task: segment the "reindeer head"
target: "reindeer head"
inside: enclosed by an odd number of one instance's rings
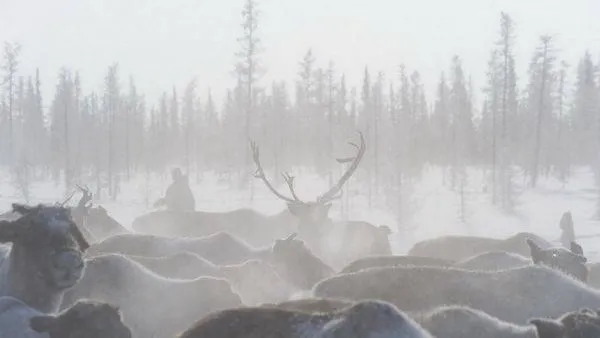
[[[13,211],[21,216],[17,220],[0,222],[0,243],[13,243],[12,250],[21,256],[23,260],[29,264],[28,268],[35,268],[38,277],[45,281],[49,286],[59,289],[65,289],[74,285],[79,279],[83,273],[84,265],[82,254],[89,246],[79,229],[71,217],[70,210],[59,206],[29,206],[17,204],[13,204]]]
[[[351,163],[345,172],[334,186],[324,193],[319,196],[316,201],[306,202],[299,199],[294,189],[294,177],[287,173],[283,174],[284,179],[290,191],[292,198],[288,197],[278,192],[268,180],[261,165],[259,155],[260,155],[258,146],[253,141],[251,144],[253,155],[253,159],[257,168],[254,176],[262,180],[268,189],[276,196],[286,202],[290,212],[301,220],[313,224],[319,224],[328,218],[328,214],[331,207],[331,201],[341,198],[341,191],[343,186],[354,173],[358,167],[364,155],[366,148],[363,135],[359,131],[360,141],[360,145],[350,142],[349,144],[356,148],[357,152],[355,156],[348,158],[337,159],[338,163]]]

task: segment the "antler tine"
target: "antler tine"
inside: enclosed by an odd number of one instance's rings
[[[77,206],[78,208],[82,208],[84,209],[88,207],[88,203],[90,203],[92,199],[93,196],[88,186],[82,187],[81,185],[77,184],[76,185],[77,187],[82,193],[83,194]]]
[[[282,175],[292,195],[292,196],[296,201],[300,201],[295,191],[294,184],[295,177],[290,175],[288,172],[286,172],[282,174]]]
[[[57,206],[63,207],[71,200],[75,193],[75,191],[70,192],[72,193],[62,202],[57,204],[59,205]]]
[[[92,195],[88,185],[82,186],[78,184],[76,186],[83,194],[88,195]]]
[[[253,156],[253,160],[256,166],[256,170],[253,177],[261,179],[266,186],[274,195],[288,203],[295,203],[299,200],[294,200],[279,193],[271,184],[266,177],[264,171],[260,162],[260,153],[259,148],[255,142],[251,140],[250,145],[252,149]]]
[[[92,202],[93,194],[92,194],[90,189],[88,185],[85,185],[85,190],[88,194],[90,196],[90,200],[86,203],[86,208],[91,206]]]
[[[322,203],[326,203],[333,200],[341,197],[341,190],[343,186],[349,178],[353,175],[362,159],[366,150],[365,142],[363,134],[359,130],[358,132],[360,139],[360,144],[359,146],[351,142],[348,142],[352,145],[357,149],[357,154],[352,158],[352,162],[346,171],[335,185],[328,191],[321,195],[317,200],[317,202]],[[346,161],[343,160],[339,163],[346,162]]]

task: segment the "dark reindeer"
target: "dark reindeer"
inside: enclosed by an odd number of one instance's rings
[[[334,186],[320,196],[314,201],[308,202],[300,200],[294,189],[294,177],[287,173],[282,174],[292,196],[288,197],[276,190],[266,177],[260,161],[259,147],[255,143],[251,142],[253,157],[256,167],[255,177],[262,180],[266,187],[276,196],[286,202],[289,212],[298,218],[298,235],[314,253],[323,259],[330,265],[338,269],[355,260],[372,255],[388,255],[392,253],[388,239],[390,231],[389,227],[376,227],[366,222],[358,221],[336,222],[331,221],[328,216],[332,201],[340,198],[342,187],[355,172],[363,158],[366,148],[363,135],[359,132],[360,144],[350,143],[358,151],[354,157],[336,160],[340,163],[350,162],[349,167]]]
[[[0,259],[0,296],[9,296],[19,299],[30,307],[42,312],[48,313],[57,311],[62,300],[64,293],[78,283],[84,272],[85,264],[82,255],[90,247],[79,228],[72,219],[69,209],[59,206],[29,206],[17,204],[13,204],[13,213],[20,215],[17,219],[0,221],[0,244],[11,244],[10,249],[6,250]]]
[[[93,196],[88,187],[82,187],[77,184],[77,188],[81,191],[82,196],[77,205],[77,206],[72,209],[73,220],[85,231],[85,236],[92,242],[98,242],[115,235],[129,233],[129,231],[108,214],[107,210],[101,206],[95,206],[92,204]]]
[[[80,300],[70,307],[58,313],[49,314],[41,312],[28,306],[18,299],[11,297],[0,297],[0,337],[23,338],[132,338],[131,330],[124,323],[119,309],[109,304],[86,299]]]

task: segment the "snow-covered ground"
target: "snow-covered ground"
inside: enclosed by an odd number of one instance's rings
[[[590,260],[600,260],[600,237],[592,237],[600,232],[600,222],[596,219],[597,199],[598,194],[592,173],[586,168],[576,169],[568,184],[564,185],[555,179],[541,179],[536,189],[526,188],[524,180],[517,178],[515,182],[517,206],[514,214],[505,214],[492,205],[489,194],[483,192],[483,172],[475,168],[469,168],[468,184],[465,190],[464,222],[460,219],[461,200],[458,192],[450,190],[443,180],[448,179],[439,168],[430,168],[425,171],[421,178],[411,189],[412,193],[408,204],[411,214],[402,229],[411,229],[410,233],[397,233],[393,235],[394,250],[398,253],[403,253],[416,241],[445,234],[466,234],[499,237],[505,237],[520,231],[533,232],[553,241],[560,236],[559,221],[562,213],[568,210],[572,212],[577,235]],[[196,199],[196,210],[224,211],[242,207],[249,207],[266,214],[274,214],[285,208],[285,204],[270,194],[259,181],[255,182],[254,203],[250,203],[249,192],[233,188],[215,174],[205,173],[197,181],[195,176],[190,179]],[[94,201],[103,205],[122,225],[129,226],[134,218],[150,210],[152,202],[159,198],[170,182],[169,176],[141,176],[123,185],[117,201],[99,200]],[[365,189],[360,190],[353,183],[349,190],[354,191],[348,213],[350,219],[369,221],[374,224],[384,224],[398,230],[394,211],[388,208],[382,191],[369,211]],[[31,203],[52,203],[63,199],[65,192],[61,184],[57,185],[52,182],[35,182],[31,188]],[[298,195],[307,200],[316,196],[328,188],[328,181],[314,175],[297,174],[296,184]],[[23,200],[8,178],[0,183],[0,210],[8,210],[12,202]],[[334,218],[340,218],[340,201],[335,201],[330,215]],[[282,185],[280,190],[287,193]],[[96,188],[90,183],[92,191]],[[73,204],[80,195],[76,195]]]

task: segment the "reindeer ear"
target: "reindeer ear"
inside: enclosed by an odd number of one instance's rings
[[[56,317],[52,316],[35,316],[30,319],[30,328],[39,333],[49,332],[54,326],[56,322]]]
[[[570,249],[572,253],[582,256],[584,256],[584,253],[582,248],[579,244],[574,241],[573,240],[570,244]]]
[[[580,308],[579,311],[580,313],[592,315],[596,316],[597,314],[596,312],[589,308]]]
[[[538,334],[538,338],[559,338],[563,337],[563,334],[565,329],[563,325],[559,322],[554,320],[547,319],[543,319],[535,318],[537,319],[532,319],[528,322],[535,326]]]
[[[529,239],[525,240],[530,248],[531,256],[531,257],[534,264],[538,264],[542,258],[541,255],[542,250],[533,240]]]
[[[21,215],[24,215],[33,212],[35,209],[35,207],[31,207],[26,205],[17,203],[13,203],[12,205],[12,209],[14,213],[15,212]]]

